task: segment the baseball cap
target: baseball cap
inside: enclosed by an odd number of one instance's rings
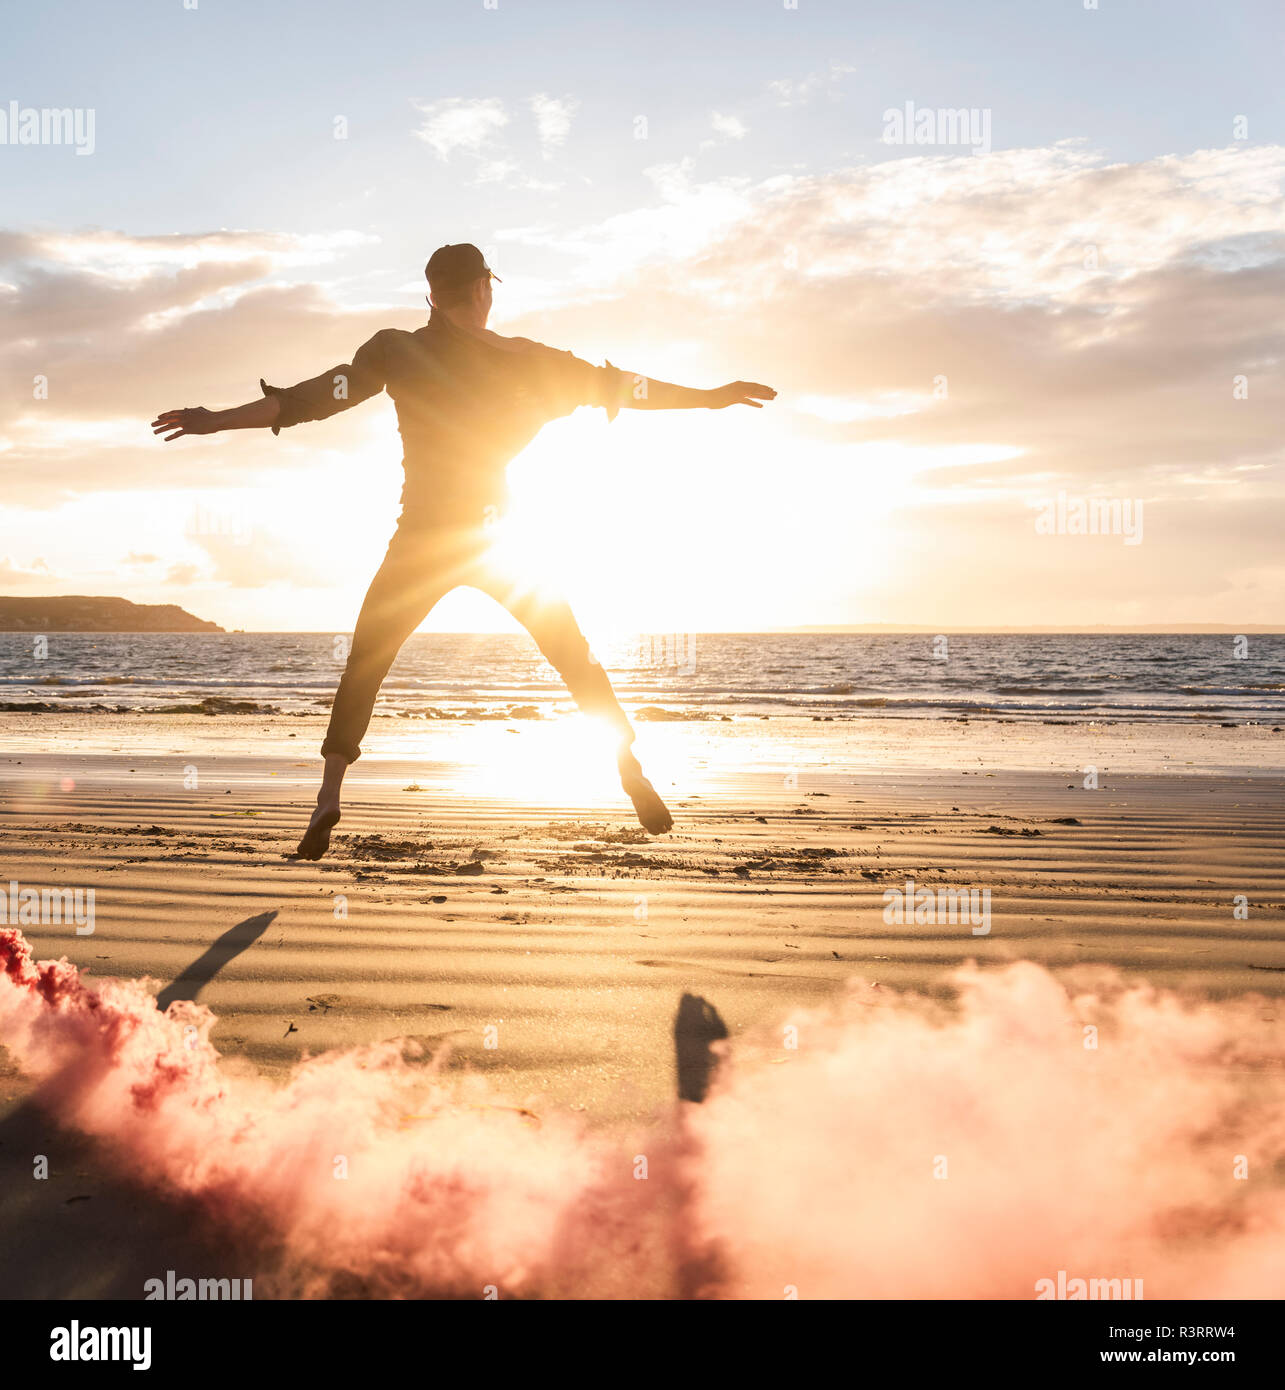
[[[449,290],[466,284],[485,275],[499,280],[486,264],[482,252],[473,244],[461,243],[442,246],[433,253],[426,264],[425,273],[432,289]]]

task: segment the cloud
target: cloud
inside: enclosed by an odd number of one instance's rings
[[[711,117],[711,125],[715,132],[729,139],[736,140],[743,139],[748,133],[748,128],[741,119],[735,116],[712,112]]]
[[[414,134],[430,146],[444,162],[459,156],[472,161],[472,183],[477,186],[495,185],[532,192],[549,192],[561,187],[560,183],[539,179],[524,172],[519,162],[510,154],[500,135],[511,121],[504,104],[497,98],[479,99],[447,98],[431,104],[413,103],[425,118]],[[577,103],[569,98],[558,100],[541,95],[531,99],[542,156],[548,160],[566,139]]]
[[[1103,605],[1150,604],[1152,620],[1273,621],[1285,565],[1263,520],[1284,505],[1280,362],[1285,346],[1285,148],[1244,146],[1114,164],[1076,143],[986,156],[911,156],[825,173],[700,180],[690,159],[648,168],[651,197],[608,218],[568,225],[550,221],[496,231],[495,238],[549,266],[540,280],[518,273],[497,300],[501,327],[670,380],[765,379],[782,393],[746,442],[762,452],[764,477],[789,456],[792,482],[744,543],[781,548],[770,530],[815,535],[818,496],[828,497],[825,522],[859,535],[872,501],[882,506],[892,556],[881,583],[881,616],[916,622],[926,594],[966,621],[1060,621],[1059,613],[1110,622]],[[57,240],[0,232],[0,298],[10,330],[0,345],[0,484],[9,503],[48,507],[70,495],[148,487],[205,488],[212,447],[231,487],[326,448],[338,455],[368,447],[390,412],[375,403],[321,426],[268,436],[155,445],[145,422],[165,406],[248,400],[259,375],[287,384],[343,361],[378,327],[414,326],[419,317],[336,304],[321,281],[273,283],[303,258],[337,251],[276,233],[221,233],[176,240],[101,233]],[[1146,542],[1124,557],[1106,545],[1033,535],[1030,503],[1061,488],[1147,500]],[[501,149],[477,163],[502,180],[521,176]],[[253,564],[225,556],[225,582],[253,581]],[[32,399],[35,374],[47,377],[48,399]],[[855,605],[868,578],[850,580]],[[618,449],[633,424],[615,425]]]
[[[902,392],[891,392],[878,395],[858,396],[805,395],[795,398],[791,403],[793,409],[831,422],[842,423],[909,414],[932,407],[932,397],[928,393]]]
[[[560,293],[539,305],[539,335],[587,354],[598,341],[615,362],[671,380],[745,377],[769,381],[782,395],[758,425],[768,448],[796,458],[805,440],[848,462],[875,504],[895,489],[897,511],[879,526],[897,537],[879,573],[879,616],[915,622],[929,600],[942,621],[998,621],[1275,621],[1285,566],[1257,518],[1285,506],[1285,453],[1278,433],[1285,393],[1276,365],[1285,353],[1285,148],[1244,146],[1114,165],[1076,144],[992,155],[901,159],[825,174],[697,181],[689,163],[651,170],[658,197],[647,207],[575,229],[527,228],[512,240],[571,251]],[[1124,555],[1106,539],[1035,536],[1030,505],[1062,488],[1081,494],[1147,500],[1146,543]],[[777,495],[774,525],[807,535],[822,474],[794,468],[796,490]],[[850,581],[854,615],[871,581],[868,574]],[[864,532],[859,496],[850,517],[854,537]]]
[[[474,99],[446,98],[432,103],[412,102],[423,118],[421,125],[413,134],[433,149],[440,159],[447,160],[457,151],[477,155],[493,143],[501,130],[510,122],[503,103],[497,98]]]
[[[857,70],[853,65],[833,61],[828,68],[809,74],[800,79],[776,79],[767,84],[768,91],[779,106],[796,106],[805,104],[821,93],[831,95],[844,77]]]
[[[44,260],[108,273],[119,279],[146,275],[163,266],[188,269],[209,263],[231,265],[239,263],[270,264],[273,270],[325,263],[352,249],[379,240],[371,234],[348,230],[319,233],[257,232],[239,230],[135,236],[109,229],[95,229],[71,233],[47,232],[23,239],[21,251],[27,258],[37,255]],[[0,261],[21,258],[17,253],[7,257],[0,240]]]
[[[10,557],[0,557],[0,584],[9,589],[47,588],[52,575],[50,568],[42,559],[35,559],[30,566],[12,563]]]
[[[258,396],[258,376],[288,383],[345,360],[374,330],[391,325],[388,312],[339,308],[316,283],[272,283],[308,260],[325,262],[358,240],[348,235],[293,239],[284,233],[221,233],[180,238],[128,237],[121,233],[93,231],[73,236],[0,234],[0,278],[7,331],[0,343],[0,483],[6,503],[50,506],[86,491],[208,483],[199,450],[159,444],[147,424],[160,409],[203,402],[216,407]],[[288,454],[292,446],[266,437],[217,444],[232,479]]]
[[[508,159],[479,161],[475,169],[473,182],[477,185],[495,184],[532,191],[554,191],[562,186],[559,182],[540,180],[526,174],[515,160]]]
[[[290,541],[263,526],[255,525],[239,532],[234,525],[224,530],[208,530],[203,533],[189,533],[191,540],[203,550],[213,563],[203,578],[234,588],[258,589],[267,585],[283,583],[305,587],[321,586],[327,582],[327,574],[307,552],[308,538],[293,537]]]
[[[566,258],[567,270],[559,282],[549,284],[550,299],[557,301],[586,297],[631,297],[639,291],[632,279],[647,265],[668,269],[680,276],[723,238],[731,235],[753,215],[755,204],[749,180],[723,179],[700,184],[693,181],[693,159],[650,166],[642,172],[658,194],[658,202],[615,214],[598,223],[573,228],[542,224],[499,231],[496,240],[556,251]]]
[[[572,97],[554,98],[542,93],[532,97],[530,103],[536,120],[538,137],[542,156],[547,160],[566,143],[574,115],[580,103]]]

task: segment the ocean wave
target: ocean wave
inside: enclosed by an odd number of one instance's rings
[[[693,657],[689,670],[638,662],[639,643],[602,643],[600,654],[623,703],[746,717],[947,718],[1182,720],[1194,717],[1285,722],[1285,636],[1256,637],[1253,666],[1233,666],[1226,637],[1116,637],[966,634],[951,636],[949,660],[936,660],[928,635],[699,634],[681,647]],[[196,704],[215,697],[274,705],[293,713],[312,713],[330,700],[342,669],[329,634],[56,635],[46,662],[33,659],[29,634],[0,634],[0,706],[40,706],[40,710],[155,710],[166,704]],[[380,713],[414,713],[521,702],[568,708],[571,698],[525,634],[417,634],[406,644],[380,695]],[[1231,674],[1254,677],[1234,684]]]
[[[1074,686],[1062,687],[1035,685],[1018,685],[1014,686],[995,686],[995,693],[1002,695],[1039,695],[1048,696],[1063,695],[1084,697],[1105,694],[1103,690],[1097,688]]]

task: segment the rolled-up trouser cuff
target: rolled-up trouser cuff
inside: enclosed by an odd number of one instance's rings
[[[321,747],[322,758],[334,755],[343,756],[349,764],[355,762],[361,755],[360,748],[340,743],[327,737]]]

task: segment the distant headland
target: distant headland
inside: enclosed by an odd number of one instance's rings
[[[224,632],[220,626],[198,618],[173,604],[137,604],[123,598],[78,596],[26,597],[0,596],[0,631],[134,633]]]

